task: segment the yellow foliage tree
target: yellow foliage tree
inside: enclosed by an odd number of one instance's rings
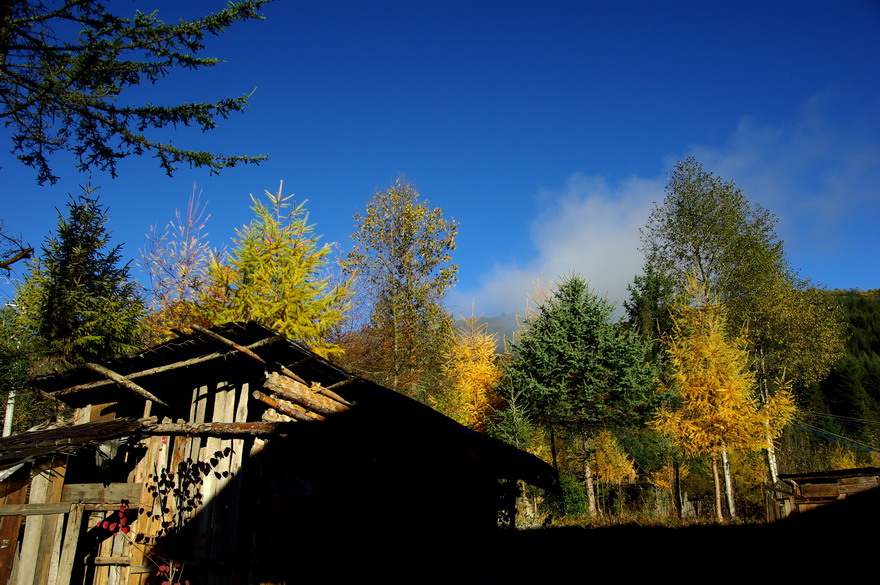
[[[252,196],[255,217],[249,225],[237,230],[237,238],[233,239],[234,249],[226,259],[211,258],[208,265],[209,286],[204,305],[205,313],[213,323],[254,320],[308,346],[318,354],[325,357],[342,350],[328,339],[333,328],[343,320],[351,295],[348,282],[337,283],[325,270],[331,249],[329,244],[319,245],[313,225],[309,224],[303,203],[291,205],[291,196],[283,196],[280,186],[277,195],[267,191],[268,205]]]
[[[621,447],[611,432],[607,429],[599,432],[593,439],[593,469],[598,482],[618,485],[635,480],[636,476],[634,461]]]
[[[474,430],[485,432],[490,415],[498,404],[499,398],[495,390],[501,381],[502,373],[497,364],[497,334],[488,334],[487,324],[474,317],[464,320],[463,326],[456,329],[451,333],[450,347],[445,356],[443,371],[446,386],[438,396],[431,398],[432,405],[458,422]]]
[[[758,408],[752,394],[755,384],[754,376],[750,371],[744,336],[729,340],[725,333],[727,318],[725,308],[694,275],[688,277],[684,293],[675,302],[673,331],[668,343],[671,371],[672,389],[678,397],[678,407],[661,409],[652,423],[655,428],[669,435],[689,456],[711,456],[715,490],[717,519],[722,520],[718,459],[719,455],[726,457],[728,448],[736,448],[750,450],[764,447],[768,439],[776,437],[794,413],[794,403],[787,385],[783,383],[766,408]],[[728,490],[728,499],[732,502],[732,494]]]

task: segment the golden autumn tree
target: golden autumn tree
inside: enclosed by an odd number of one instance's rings
[[[329,339],[331,332],[344,318],[351,294],[348,282],[337,282],[326,270],[331,249],[330,244],[319,245],[319,236],[315,235],[303,203],[291,203],[292,196],[283,196],[280,186],[277,194],[266,192],[268,204],[252,196],[255,217],[250,224],[237,230],[237,238],[233,239],[234,248],[226,259],[212,257],[208,264],[209,282],[207,296],[203,303],[205,313],[212,323],[254,320],[308,346],[316,353],[325,357],[341,350]]]
[[[344,362],[346,367],[367,378],[410,397],[424,398],[433,394],[441,374],[443,359],[453,319],[443,305],[444,296],[456,282],[458,267],[452,260],[459,223],[446,217],[440,207],[431,207],[412,182],[400,176],[390,187],[375,194],[367,204],[365,212],[354,214],[355,232],[351,234],[353,245],[342,264],[343,270],[352,277],[361,302],[366,303],[367,319],[362,328],[347,340],[366,347]]]
[[[787,386],[783,383],[775,394],[774,401],[765,408],[758,408],[753,396],[755,379],[749,368],[749,358],[744,337],[729,338],[726,333],[727,317],[725,308],[693,272],[687,279],[684,293],[675,301],[673,331],[668,343],[671,389],[677,397],[677,407],[661,409],[652,423],[655,428],[668,434],[689,456],[711,456],[715,492],[716,516],[722,521],[721,495],[718,466],[719,456],[728,464],[728,449],[758,449],[765,445],[768,434],[777,434],[793,413],[793,401]],[[730,512],[734,516],[729,465],[724,466]]]
[[[469,428],[482,432],[486,431],[488,421],[498,404],[499,397],[495,390],[501,382],[502,372],[497,363],[497,334],[488,333],[487,324],[474,317],[464,319],[463,325],[453,330],[443,366],[445,386],[439,394],[431,399],[432,406]]]

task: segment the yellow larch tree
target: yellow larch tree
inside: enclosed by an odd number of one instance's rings
[[[727,322],[726,309],[692,273],[688,278],[684,292],[675,302],[672,334],[668,341],[671,389],[677,397],[677,407],[663,407],[651,423],[655,428],[669,435],[688,455],[697,457],[707,455],[711,457],[715,492],[716,516],[722,521],[721,494],[718,467],[719,456],[726,456],[728,448],[754,449],[763,446],[765,435],[764,414],[757,406],[753,398],[754,378],[748,367],[748,357],[743,336],[729,340],[725,332]],[[733,501],[728,478],[728,501]]]
[[[266,192],[268,204],[252,196],[255,217],[250,224],[238,229],[232,252],[225,258],[212,257],[208,262],[206,296],[202,304],[205,316],[213,323],[254,320],[306,345],[323,358],[342,351],[329,337],[333,329],[344,319],[351,295],[349,281],[340,282],[327,269],[331,247],[328,243],[321,245],[302,203],[293,204],[290,196],[283,196],[280,186],[277,194]]]
[[[610,430],[604,429],[595,436],[592,447],[593,468],[597,482],[617,485],[635,480],[636,474],[633,458],[625,452]]]
[[[463,325],[452,331],[449,349],[446,353],[443,368],[445,386],[439,394],[431,399],[432,405],[458,422],[474,430],[484,432],[491,414],[498,405],[499,399],[496,389],[501,381],[502,373],[497,363],[497,334],[488,333],[487,324],[474,317],[464,319]]]

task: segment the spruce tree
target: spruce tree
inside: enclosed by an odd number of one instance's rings
[[[130,279],[129,264],[122,264],[121,245],[110,247],[110,234],[105,226],[108,220],[107,209],[99,201],[92,188],[86,186],[83,194],[68,201],[66,217],[59,212],[57,232],[47,237],[39,257],[29,264],[30,274],[17,291],[17,301],[25,325],[43,341],[54,366],[66,367],[86,362],[113,358],[136,349],[139,338],[139,322],[144,313],[144,306],[135,282]]]
[[[0,123],[10,130],[11,151],[24,164],[36,170],[38,183],[55,183],[58,177],[50,166],[51,154],[63,150],[75,155],[78,170],[102,169],[115,176],[118,161],[132,155],[150,154],[158,160],[160,167],[170,175],[182,164],[208,168],[212,173],[239,164],[259,162],[266,156],[225,155],[182,148],[163,136],[163,130],[189,125],[205,131],[213,129],[218,121],[247,108],[249,94],[210,102],[188,102],[166,105],[136,102],[136,86],[153,85],[179,71],[202,69],[220,64],[220,59],[202,56],[206,36],[221,34],[237,22],[263,18],[260,9],[269,0],[242,0],[229,2],[223,10],[200,18],[167,24],[158,18],[158,11],[136,12],[128,17],[118,15],[112,10],[126,10],[125,3],[108,3],[102,0],[3,0],[0,4]]]

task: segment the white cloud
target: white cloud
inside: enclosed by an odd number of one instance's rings
[[[450,300],[453,305],[471,306],[469,299],[477,298],[478,312],[482,309],[492,312],[522,313],[528,295],[533,292],[536,281],[547,284],[575,272],[589,280],[591,288],[601,295],[606,295],[620,307],[627,295],[626,286],[641,269],[642,257],[639,251],[639,228],[644,224],[653,201],[662,197],[663,179],[632,178],[613,184],[601,177],[573,174],[559,190],[546,190],[539,193],[539,198],[547,203],[547,208],[534,219],[530,236],[537,254],[532,261],[519,265],[496,266],[484,279],[478,291],[457,291]]]
[[[775,125],[744,116],[724,145],[691,147],[685,154],[666,156],[667,168],[690,153],[710,172],[737,183],[749,200],[760,203],[780,219],[778,231],[792,265],[807,277],[836,286],[869,288],[878,286],[875,228],[880,218],[880,135],[877,116],[853,110],[842,117],[836,109],[834,122],[828,114],[831,106],[843,107],[824,94],[808,100],[792,123]],[[576,271],[589,280],[592,288],[618,304],[618,312],[627,296],[626,286],[642,268],[643,258],[639,251],[639,228],[645,224],[653,201],[662,201],[666,177],[632,177],[619,181],[575,173],[558,189],[537,193],[547,208],[533,220],[530,234],[535,253],[531,261],[493,267],[476,290],[457,290],[449,300],[454,307],[471,307],[471,299],[476,299],[477,313],[522,312],[536,281],[547,283]]]

